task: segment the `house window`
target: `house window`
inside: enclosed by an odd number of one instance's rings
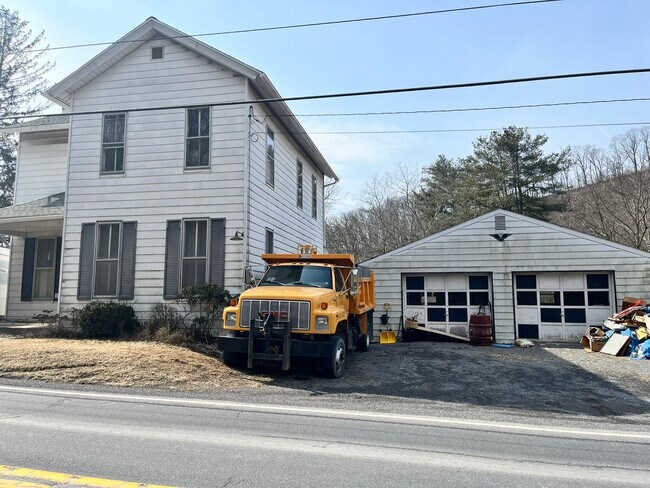
[[[151,59],[154,60],[158,60],[163,59],[163,56],[164,50],[163,46],[156,46],[151,48]]]
[[[271,229],[266,229],[265,248],[265,253],[270,254],[274,253],[274,233]]]
[[[297,205],[299,208],[303,208],[303,165],[301,161],[297,161]]]
[[[316,177],[312,175],[312,216],[313,218],[317,218],[317,181]]]
[[[207,234],[208,220],[185,220],[183,223],[183,239],[181,281],[181,289],[191,286],[201,285],[206,283],[207,258]]]
[[[33,299],[46,299],[50,300],[54,297],[55,277],[55,261],[56,239],[52,238],[42,239],[40,238],[36,240],[35,265],[33,291]]]
[[[107,297],[113,297],[117,295],[118,270],[120,247],[120,223],[98,223],[97,228],[97,239],[95,265],[94,296]]]
[[[274,187],[274,180],[275,158],[275,148],[274,133],[267,125],[266,132],[266,183],[273,187]]]
[[[123,173],[124,169],[125,126],[125,114],[105,114],[103,120],[102,151],[101,174],[108,174]]]
[[[203,107],[199,108],[192,108],[187,110],[187,127],[185,168],[202,168],[209,167],[209,162],[210,144],[209,140],[210,128],[210,107]]]

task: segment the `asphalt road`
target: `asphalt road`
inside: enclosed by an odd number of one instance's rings
[[[99,477],[168,485],[200,487],[251,486],[353,486],[357,487],[432,486],[581,486],[646,485],[650,475],[650,434],[616,431],[526,425],[367,412],[340,412],[313,408],[229,403],[209,400],[147,397],[83,392],[35,390],[0,386],[0,464]]]

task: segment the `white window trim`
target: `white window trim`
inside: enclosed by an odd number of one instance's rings
[[[36,298],[35,294],[36,284],[36,274],[39,269],[51,269],[54,271],[54,275],[56,275],[57,246],[58,235],[57,237],[36,237],[34,260],[34,267],[32,281],[32,301],[54,301],[54,296],[57,290],[56,276],[52,279],[54,280],[52,293],[50,297],[40,298]],[[54,240],[54,263],[52,268],[38,268],[37,264],[38,262],[38,249],[40,240]]]
[[[180,263],[178,277],[178,287],[179,293],[183,289],[182,285],[183,281],[183,267],[185,244],[185,222],[193,222],[206,221],[206,254],[205,258],[206,262],[205,269],[205,285],[210,282],[209,270],[210,272],[211,244],[211,219],[207,217],[198,217],[196,218],[181,219],[181,242],[179,247],[180,253]],[[196,258],[186,258],[189,259],[197,259]]]
[[[121,267],[122,246],[123,238],[123,221],[98,221],[95,225],[95,235],[94,242],[95,240],[93,262],[93,268],[91,288],[91,298],[118,298],[120,293]],[[100,225],[111,225],[114,224],[119,224],[119,230],[118,254],[117,259],[116,286],[116,291],[114,295],[99,295],[95,293],[96,265],[98,260],[97,255],[99,244],[99,233]],[[103,259],[100,261],[112,261],[116,258],[110,259]],[[112,229],[111,231],[111,237],[112,235]],[[109,244],[109,250],[110,248],[110,242]]]
[[[100,166],[99,171],[100,177],[109,176],[122,176],[126,174],[127,144],[127,138],[128,112],[120,112],[118,113],[106,113],[102,114],[102,120],[100,158]],[[115,115],[124,115],[124,140],[122,145],[123,153],[123,166],[121,171],[103,171],[104,167],[104,135],[105,121],[107,114],[108,116]],[[107,143],[111,145],[116,143]],[[117,148],[120,146],[111,146]]]
[[[213,127],[212,114],[212,106],[198,106],[196,107],[189,107],[185,109],[185,113],[183,151],[183,169],[190,172],[210,170],[212,161],[212,131]],[[192,139],[204,138],[208,137],[208,165],[192,166],[187,166],[187,142],[189,138],[188,135],[189,113],[190,110],[197,110],[204,109],[208,108],[208,113],[209,127],[208,136],[193,136]]]

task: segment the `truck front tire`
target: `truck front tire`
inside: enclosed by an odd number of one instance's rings
[[[247,356],[246,354],[229,351],[223,351],[223,361],[226,366],[237,369],[244,369],[247,365]],[[226,337],[237,337],[236,333],[232,331],[229,331],[226,333]]]
[[[345,369],[346,353],[346,345],[344,340],[341,336],[337,335],[332,337],[330,342],[331,348],[329,357],[325,359],[324,369],[327,376],[335,379],[341,377]]]

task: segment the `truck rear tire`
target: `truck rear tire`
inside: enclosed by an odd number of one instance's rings
[[[331,349],[329,357],[325,359],[324,369],[327,376],[336,379],[341,377],[344,371],[346,358],[346,345],[344,340],[341,336],[337,335],[330,340]]]
[[[373,336],[372,311],[367,312],[368,327],[366,334],[360,336],[357,342],[357,350],[362,352],[366,352],[369,350],[372,340]]]
[[[246,354],[229,351],[223,351],[223,361],[226,366],[237,369],[244,369],[247,365],[247,356]],[[236,337],[236,332],[230,331],[226,333],[226,337]]]

